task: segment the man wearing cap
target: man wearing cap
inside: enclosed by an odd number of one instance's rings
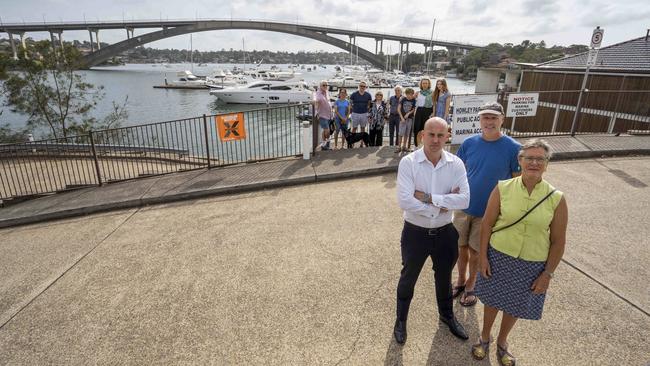
[[[481,221],[485,211],[490,193],[500,180],[509,179],[520,174],[520,168],[518,162],[517,155],[520,149],[520,144],[512,138],[501,133],[501,129],[504,119],[503,106],[497,102],[491,102],[482,106],[479,111],[481,134],[466,138],[456,154],[464,163],[466,168],[470,190],[470,201],[468,209],[455,211],[453,223],[459,233],[458,279],[453,288],[453,297],[461,296],[460,304],[464,306],[474,306],[477,301],[474,291],[478,267],[479,236]],[[469,263],[469,276],[466,275]]]

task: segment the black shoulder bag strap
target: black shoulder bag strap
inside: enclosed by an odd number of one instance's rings
[[[491,232],[493,234],[497,232],[508,228],[515,225],[521,221],[528,215],[536,208],[553,194],[556,190],[556,188],[549,193],[541,200],[534,206],[530,209],[521,217],[516,221],[515,222],[500,228],[496,229]]]

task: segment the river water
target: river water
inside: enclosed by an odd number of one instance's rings
[[[208,64],[204,66],[191,65],[187,63],[166,65],[156,64],[132,64],[110,67],[96,67],[86,71],[80,71],[87,82],[104,87],[105,96],[95,108],[93,115],[99,119],[108,114],[112,107],[112,100],[120,104],[128,96],[127,109],[129,117],[121,126],[130,126],[199,116],[260,108],[260,105],[237,105],[220,103],[206,90],[154,89],[152,86],[164,84],[164,79],[175,80],[177,72],[192,69],[195,75],[211,75],[217,70],[231,69],[236,65],[228,64]],[[302,74],[298,77],[310,83],[333,77],[335,73],[335,65],[327,65],[323,68],[319,67],[309,73],[306,69],[296,70]],[[0,125],[8,124],[16,130],[24,127],[27,117],[10,111],[8,107],[2,106],[3,113],[0,117]],[[452,94],[474,93],[474,83],[451,78],[446,80]],[[289,65],[277,65],[281,70],[286,70]],[[385,96],[390,95],[393,90],[383,90]],[[273,65],[263,65],[262,68],[268,69]],[[36,137],[42,134],[37,131]]]

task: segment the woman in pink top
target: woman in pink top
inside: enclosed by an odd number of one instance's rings
[[[323,138],[322,150],[329,150],[329,138],[330,134],[329,123],[332,118],[332,108],[329,100],[328,87],[328,82],[324,80],[319,83],[319,88],[315,93],[313,102],[319,119],[319,123],[322,130],[322,140]]]

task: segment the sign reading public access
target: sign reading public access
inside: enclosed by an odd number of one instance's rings
[[[538,107],[539,97],[539,93],[511,93],[508,98],[508,106],[506,114],[506,117],[524,117],[535,116]]]
[[[218,115],[215,118],[216,123],[219,137],[222,142],[229,141],[241,140],[246,139],[246,132],[244,124],[244,115],[241,111],[240,113],[234,113],[230,114]]]
[[[452,135],[452,144],[461,144],[467,138],[481,133],[478,113],[481,106],[489,102],[493,102],[497,100],[497,94],[485,94],[483,95],[461,95],[453,97],[453,104]]]

